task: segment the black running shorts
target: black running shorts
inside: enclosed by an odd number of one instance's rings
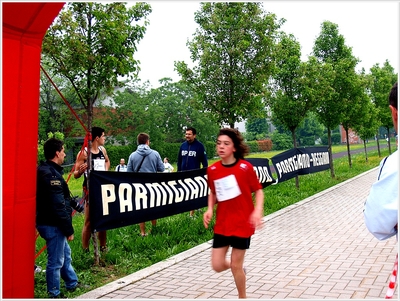
[[[251,237],[245,238],[233,236],[226,236],[218,234],[214,234],[213,243],[213,248],[219,248],[227,246],[231,246],[233,248],[240,249],[242,250],[249,249]]]

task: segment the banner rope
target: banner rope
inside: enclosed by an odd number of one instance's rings
[[[81,148],[80,154],[78,158],[83,154],[83,150],[88,147],[88,142],[90,138],[91,140],[91,134],[88,130],[87,128],[79,117],[74,110],[70,104],[65,98],[61,92],[53,81],[45,70],[41,64],[40,66],[41,69],[60,96],[69,109],[76,119],[81,125],[85,131],[86,133],[84,140],[84,142]],[[84,189],[85,194],[84,197],[83,197],[79,203],[79,204],[83,205],[88,196],[88,190]],[[42,252],[46,249],[46,245],[45,245],[36,253],[35,258],[35,260],[39,257]],[[75,164],[74,164],[71,169],[67,178],[66,183],[68,183],[72,174],[73,173],[75,168]],[[39,235],[40,235],[38,231],[36,229],[36,236],[35,241],[38,239]],[[72,218],[75,214],[76,212],[75,208],[71,215]]]
[[[388,288],[385,299],[392,299],[395,289],[397,280],[398,264],[398,255],[397,253],[396,257],[392,273],[391,274],[389,279],[389,283]]]

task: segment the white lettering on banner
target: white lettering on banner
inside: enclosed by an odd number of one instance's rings
[[[288,173],[301,169],[310,168],[310,156],[307,154],[297,154],[293,156],[280,162],[275,164],[276,165],[279,176],[279,178],[281,178],[283,173],[284,174]]]
[[[147,189],[146,191],[144,184],[134,183],[133,184],[135,191],[134,197],[135,201],[135,206],[136,210],[140,210],[142,208],[141,205],[142,203],[143,205],[143,209],[147,209]]]
[[[113,184],[102,184],[101,187],[102,202],[103,208],[103,215],[109,215],[110,204],[116,201],[118,196],[120,214],[121,213],[133,211],[133,204],[135,204],[135,210],[141,210],[173,204],[207,196],[209,192],[209,188],[207,182],[206,177],[200,176],[192,178],[187,178],[182,180],[157,183],[147,183],[143,184],[139,183],[120,183],[117,187]]]
[[[253,166],[254,171],[255,171],[260,183],[263,184],[263,183],[272,182],[272,178],[268,171],[268,168],[265,166]]]
[[[182,202],[184,194],[182,189],[178,189],[174,186],[178,185],[176,181],[170,181],[169,180],[168,185],[170,185],[175,195],[175,203],[179,203]]]
[[[125,209],[126,207],[127,211],[131,211],[133,210],[132,197],[132,190],[131,185],[124,183],[119,186],[119,195],[118,193],[120,200],[120,212],[124,212],[126,211]],[[104,206],[103,209],[104,211]],[[126,190],[126,194],[125,193]]]
[[[173,194],[171,189],[165,182],[161,182],[161,184],[166,191],[167,193],[168,199],[168,203],[165,197],[165,199],[163,199],[162,205],[171,204],[173,203]]]
[[[311,153],[312,160],[313,166],[318,166],[325,165],[329,164],[329,153],[327,152],[320,152],[318,153]]]
[[[189,198],[189,190],[188,188],[185,184],[184,185],[182,180],[178,180],[178,182],[183,188],[185,192],[184,195],[185,195],[184,200],[185,201],[187,201]]]
[[[108,215],[109,213],[108,208],[108,204],[114,202],[115,202],[116,198],[115,191],[115,186],[112,184],[108,184],[106,185],[101,185],[102,202],[103,210],[103,215]]]

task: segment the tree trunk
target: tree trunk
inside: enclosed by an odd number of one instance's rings
[[[88,144],[88,150],[87,152],[88,156],[88,160],[87,162],[88,166],[87,181],[88,197],[88,201],[90,198],[90,191],[89,187],[91,170],[92,170],[92,156],[91,149],[92,143],[91,139],[89,139]],[[91,228],[91,237],[93,242],[94,248],[94,259],[95,265],[99,266],[100,260],[99,251],[99,247],[96,233]],[[92,129],[93,111],[93,103],[92,99],[89,99],[88,104],[87,110],[88,120],[88,124],[87,128],[90,133]],[[90,207],[90,202],[89,205]]]
[[[333,178],[335,177],[333,164],[332,147],[331,134],[331,130],[332,129],[328,128],[328,148],[329,160],[330,164],[331,178]]]
[[[378,152],[378,157],[381,157],[380,147],[379,142],[379,129],[376,135],[376,139]]]
[[[366,140],[363,140],[364,145],[364,149],[366,162],[368,162],[368,157],[366,145]]]
[[[352,163],[350,151],[350,145],[349,140],[348,129],[345,129],[346,135],[346,141],[348,156],[349,167],[351,168],[352,167]]]
[[[293,129],[290,131],[292,132],[292,136],[293,144],[294,148],[297,148],[297,144],[295,130]],[[295,180],[295,184],[297,189],[299,189],[299,180],[298,175],[296,175]]]

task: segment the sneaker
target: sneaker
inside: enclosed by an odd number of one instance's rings
[[[108,251],[108,250],[107,246],[100,246],[100,249],[101,253],[107,253]]]
[[[39,265],[38,267],[35,263],[34,268],[34,273],[37,274],[35,273],[39,273],[43,270],[42,269]]]
[[[90,286],[88,285],[83,284],[80,282],[78,282],[78,283],[75,287],[71,289],[67,289],[68,292],[73,292],[77,290],[75,289],[80,289],[85,290],[90,288]]]

